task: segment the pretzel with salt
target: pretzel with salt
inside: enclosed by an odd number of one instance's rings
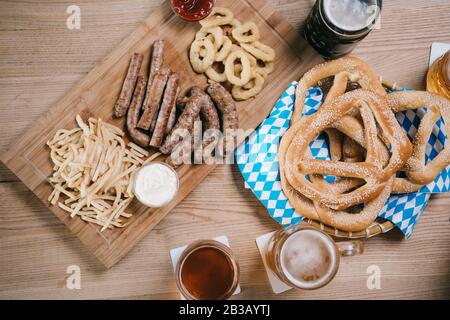
[[[400,127],[391,111],[385,107],[380,98],[372,92],[361,90],[355,90],[344,95],[321,107],[317,113],[295,124],[289,129],[288,134],[284,136],[280,146],[280,154],[286,154],[285,163],[285,174],[288,181],[294,188],[310,199],[336,210],[344,209],[354,205],[374,199],[382,190],[385,184],[405,163],[411,153],[411,146],[404,132]],[[384,132],[391,145],[392,155],[388,164],[385,168],[370,162],[354,163],[348,163],[332,161],[302,159],[309,144],[319,133],[328,128],[336,121],[355,107],[362,103],[369,106],[381,128]],[[365,180],[366,184],[355,190],[345,194],[333,195],[319,190],[305,177],[312,174],[324,174],[352,178],[357,178]],[[376,132],[369,134],[366,127],[366,149],[369,154],[377,147]],[[292,135],[292,138],[285,138]]]
[[[295,106],[292,118],[293,123],[300,119],[308,89],[312,86],[318,84],[323,80],[333,76],[331,87],[326,95],[324,104],[345,93],[347,89],[348,81],[356,83],[362,88],[376,93],[383,97],[386,94],[379,79],[372,71],[366,63],[358,58],[350,56],[320,64],[310,70],[303,75],[298,84],[295,96]],[[334,125],[334,129],[327,129],[325,132],[329,138],[331,158],[339,161],[342,157],[343,138],[340,132],[344,133],[361,144],[363,141],[354,136],[359,134],[360,139],[363,135],[363,131],[360,125],[350,116],[343,118]]]
[[[376,218],[379,212],[382,208],[390,193],[392,188],[392,178],[387,182],[385,187],[375,199],[365,204],[364,209],[358,213],[354,213],[343,211],[336,211],[321,205],[317,202],[313,202],[294,189],[289,184],[286,180],[284,174],[281,174],[281,182],[283,190],[288,199],[290,204],[294,207],[296,211],[300,213],[305,217],[314,220],[316,220],[344,231],[353,232],[359,231],[368,227]],[[361,185],[363,181],[359,179],[341,179],[334,183],[328,183],[320,176],[316,176],[313,180],[317,187],[323,190],[327,190],[335,194],[341,194]],[[284,163],[284,159],[280,157],[280,172],[283,172]]]
[[[359,231],[365,229],[374,221],[391,191],[393,178],[390,179],[377,197],[373,200],[366,203],[364,209],[357,214],[343,211],[336,211],[321,205],[317,202],[313,202],[304,196],[290,185],[285,175],[285,161],[286,149],[292,141],[297,132],[290,130],[283,137],[282,144],[280,147],[279,159],[281,182],[282,188],[290,203],[297,211],[307,218],[320,221],[324,223],[346,231]],[[317,188],[328,191],[335,195],[346,192],[362,185],[364,181],[360,179],[340,179],[331,184],[327,183],[323,177],[313,175],[311,178]],[[368,154],[368,160],[378,164],[382,157],[379,149],[370,148],[374,151]],[[376,130],[376,126],[373,120],[368,123],[368,128],[373,134]],[[307,158],[312,158],[309,148],[304,156]]]
[[[331,209],[323,205],[316,201],[313,202],[317,213],[321,221],[326,224],[334,226],[342,230],[351,232],[362,230],[368,227],[376,218],[390,194],[394,179],[393,175],[386,184],[378,196],[365,204],[363,209],[357,213]],[[361,104],[361,113],[364,123],[368,140],[368,144],[372,146],[368,149],[367,154],[366,161],[381,166],[383,160],[381,150],[376,147],[377,141],[373,138],[377,133],[377,128],[374,115],[367,104]],[[357,179],[348,179],[347,185],[342,183],[340,184],[330,184],[322,177],[313,176],[311,179],[316,187],[322,191],[328,191],[335,195],[344,193],[352,189],[351,182],[355,186],[359,186],[362,181]]]
[[[352,139],[347,136],[345,136],[342,143],[342,155],[343,161],[348,162],[356,162],[363,161],[364,157],[364,150],[356,141]]]
[[[314,204],[319,220],[323,223],[327,225],[333,226],[338,229],[349,232],[354,232],[363,230],[370,226],[370,225],[377,217],[391,193],[394,177],[391,177],[379,195],[369,202],[365,203],[364,207],[360,212],[355,213],[339,210],[333,210],[316,202]],[[333,191],[337,194],[348,191],[345,189],[340,189],[332,184],[330,190],[330,184],[326,183],[317,187]]]
[[[439,174],[444,169],[450,164],[450,148],[447,144],[444,148],[435,158],[425,165],[425,157],[426,147],[434,126],[441,116],[444,121],[444,133],[450,138],[450,100],[432,93],[419,91],[403,91],[401,92],[394,92],[387,96],[386,101],[387,105],[395,113],[408,110],[413,110],[427,107],[428,111],[422,119],[418,129],[413,140],[413,151],[412,155],[408,160],[404,169],[407,179],[397,178],[395,183],[393,192],[398,193],[406,193],[419,190],[421,187],[433,181]]]
[[[385,91],[379,79],[365,62],[358,58],[352,56],[348,56],[336,60],[325,62],[316,66],[304,74],[298,84],[295,95],[294,112],[292,118],[293,123],[301,119],[301,115],[304,107],[304,104],[309,88],[315,85],[321,80],[333,76],[335,76],[333,83],[334,90],[344,93],[347,81],[348,80],[358,83],[361,87],[363,89],[374,92],[380,96],[386,95]],[[332,95],[336,96],[333,92]]]

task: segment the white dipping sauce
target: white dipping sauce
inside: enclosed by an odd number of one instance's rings
[[[149,207],[158,208],[162,207],[171,201],[175,196],[178,191],[179,182],[178,177],[175,171],[167,165],[160,163],[152,163],[141,168],[136,175],[134,185],[134,193],[140,202]]]

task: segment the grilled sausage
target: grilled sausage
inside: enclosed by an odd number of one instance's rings
[[[205,91],[198,87],[193,87],[191,90],[191,95],[198,95],[202,96],[206,99],[207,103],[203,104],[200,113],[201,118],[204,124],[203,126],[204,130],[213,129],[220,130],[220,123],[218,113],[216,108],[214,104],[209,95],[205,93]]]
[[[158,40],[154,42],[153,47],[152,58],[151,58],[149,74],[149,84],[150,86],[155,77],[159,72],[163,65],[164,59],[164,49],[165,45],[163,40]]]
[[[114,111],[114,115],[119,118],[125,116],[130,105],[137,79],[143,60],[143,55],[138,53],[134,53],[131,58],[126,77],[123,83],[121,91],[118,99],[115,105]]]
[[[189,96],[178,97],[176,104],[177,111],[180,113],[182,113],[187,102],[189,98]]]
[[[135,89],[130,107],[128,111],[127,120],[127,129],[133,141],[142,147],[148,147],[150,141],[150,137],[136,128],[139,117],[140,111],[144,98],[146,86],[146,78],[142,76],[138,76]]]
[[[155,147],[160,147],[163,141],[165,135],[165,131],[168,123],[169,118],[176,101],[177,97],[179,78],[176,73],[172,73],[169,77],[164,94],[164,96],[151,139],[150,146]]]
[[[196,118],[199,114],[201,108],[203,104],[207,102],[205,98],[197,95],[198,96],[191,96],[188,101],[183,111],[174,127],[166,138],[160,150],[164,154],[170,154],[178,144],[183,141],[184,137],[180,134],[182,130],[186,130],[192,136],[193,131],[194,127],[194,122]]]
[[[210,95],[216,106],[222,115],[222,129],[224,137],[223,145],[224,153],[226,153],[228,143],[227,140],[227,135],[232,134],[231,130],[237,130],[239,127],[238,113],[237,112],[236,105],[230,93],[221,85],[217,83],[211,83],[207,89],[207,93]],[[235,148],[237,144],[237,137],[233,134],[233,147]]]
[[[211,98],[205,91],[198,87],[194,87],[190,90],[192,95],[199,95],[204,97],[207,103],[203,104],[200,112],[200,116],[203,123],[203,133],[204,131],[202,142],[202,152],[198,155],[196,147],[193,140],[193,149],[195,153],[194,159],[197,161],[202,161],[205,156],[208,157],[212,155],[216,147],[219,142],[219,138],[218,134],[220,129],[220,122],[217,110]],[[201,159],[197,158],[201,155]],[[212,130],[214,131],[207,131]]]
[[[176,122],[177,109],[176,106],[177,100],[175,100],[173,104],[172,108],[168,121],[165,132],[165,135],[168,135],[174,126]],[[179,86],[176,95],[178,97],[180,93],[180,88]]]
[[[144,112],[141,117],[138,123],[138,127],[145,130],[149,130],[152,123],[155,117],[157,117],[160,104],[168,78],[170,71],[170,69],[163,67],[153,80],[149,90],[148,90],[144,101],[143,108]]]

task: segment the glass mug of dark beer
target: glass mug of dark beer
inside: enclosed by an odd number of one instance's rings
[[[354,241],[335,242],[330,236],[319,230],[309,225],[303,223],[299,223],[278,231],[273,234],[266,247],[266,261],[269,267],[278,278],[286,284],[292,287],[309,290],[321,288],[330,282],[334,277],[338,270],[341,256],[350,256],[363,253],[364,249],[363,242],[358,240]]]
[[[305,23],[303,30],[303,36],[316,51],[326,59],[335,59],[350,53],[359,41],[365,38],[375,26],[381,13],[382,5],[382,0],[317,0]]]

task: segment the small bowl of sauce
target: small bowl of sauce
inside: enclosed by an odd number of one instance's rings
[[[215,2],[214,0],[171,0],[171,4],[173,12],[183,19],[189,21],[198,21],[203,19],[207,17],[211,12],[214,6]]]
[[[134,185],[133,191],[137,199],[143,204],[151,208],[159,208],[163,207],[172,201],[178,193],[179,187],[179,180],[178,175],[174,169],[168,165],[162,162],[154,162],[144,166],[137,171],[134,181]]]

